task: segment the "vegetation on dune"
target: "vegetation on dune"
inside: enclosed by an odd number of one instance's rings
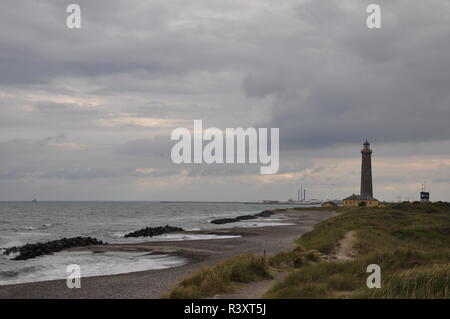
[[[299,246],[291,251],[282,251],[269,258],[269,265],[275,268],[281,269],[288,268],[298,268],[312,262],[317,262],[321,259],[317,250],[312,249],[308,251]]]
[[[247,283],[272,278],[268,268],[267,258],[250,254],[246,254],[230,258],[212,267],[206,267],[186,278],[166,297],[176,299],[194,299],[206,297],[211,297],[218,294],[228,293],[232,293],[239,283]]]
[[[390,252],[381,252],[369,254],[346,263],[334,262],[324,262],[314,265],[307,265],[291,272],[285,279],[279,282],[265,294],[265,298],[449,298],[448,292],[450,271],[448,260],[448,255],[434,252],[426,253],[409,250],[398,249]],[[366,266],[375,263],[381,266],[382,274],[382,289],[368,289],[366,285],[367,275]]]
[[[364,207],[346,208],[340,207],[336,209],[340,214],[317,225],[312,231],[305,234],[296,241],[297,247],[291,251],[284,251],[268,258],[252,255],[241,255],[226,260],[213,267],[207,267],[186,278],[166,298],[200,298],[233,292],[239,284],[271,278],[269,269],[288,272],[286,276],[272,287],[263,297],[268,298],[449,298],[450,270],[450,204],[439,202],[437,203],[408,203],[394,204],[387,208],[372,208]],[[356,256],[347,262],[333,261],[332,256],[340,242],[350,232],[354,233],[353,246]],[[369,274],[365,271],[370,264],[378,264],[381,268],[381,289],[368,289],[366,283]],[[328,210],[323,208],[297,210]]]
[[[297,240],[298,249],[307,250],[315,249],[324,254],[331,254],[339,241],[350,231],[356,232],[356,239],[353,246],[358,255],[350,262],[323,262],[316,264],[307,264],[291,271],[291,273],[273,287],[265,294],[265,298],[449,298],[450,268],[450,207],[445,203],[424,204],[418,203],[401,203],[385,209],[371,208],[340,208],[341,214],[317,225],[314,229]],[[368,289],[366,283],[367,278],[366,267],[371,264],[379,264],[382,272],[382,285],[380,289]]]

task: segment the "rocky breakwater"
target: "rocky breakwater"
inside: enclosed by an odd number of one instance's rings
[[[136,237],[148,237],[159,236],[168,233],[179,232],[184,231],[184,229],[167,225],[165,226],[151,227],[147,227],[143,229],[139,230],[129,233],[124,236],[125,238]]]
[[[102,245],[107,244],[95,238],[87,237],[75,237],[73,238],[65,238],[57,240],[52,241],[29,244],[22,246],[18,246],[9,248],[4,251],[3,254],[8,256],[12,254],[16,256],[12,260],[25,260],[34,258],[43,255],[47,255],[64,250],[69,248],[76,247],[81,247],[93,245]]]
[[[216,224],[224,224],[238,222],[248,220],[256,219],[259,217],[269,217],[274,214],[274,212],[270,210],[266,210],[259,213],[250,215],[244,215],[232,218],[225,218],[212,220],[211,223]]]

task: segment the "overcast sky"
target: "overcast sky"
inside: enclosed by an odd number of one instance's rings
[[[361,146],[367,137],[373,148],[374,196],[382,200],[417,199],[421,183],[426,182],[433,200],[450,200],[450,4],[449,0],[329,1],[276,0],[38,0],[2,0],[0,4],[0,200],[212,200],[251,200],[295,198],[301,184],[308,188],[308,198],[340,198],[359,192]],[[274,127],[280,129],[280,172],[275,175],[259,176],[259,165],[174,165],[170,157],[170,132],[177,127],[191,127],[194,119],[202,119],[205,127]],[[366,27],[366,6],[373,1],[382,7],[382,29],[370,30]],[[77,30],[66,28],[66,6],[78,2],[82,11],[82,28]]]

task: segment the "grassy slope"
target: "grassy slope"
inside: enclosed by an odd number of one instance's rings
[[[239,284],[271,278],[270,270],[287,271],[288,275],[265,294],[265,298],[449,298],[450,270],[450,207],[445,204],[398,204],[388,209],[366,208],[338,208],[340,215],[319,224],[311,231],[297,240],[298,246],[294,250],[280,253],[267,259],[263,257],[248,255],[237,256],[226,260],[213,267],[207,267],[186,278],[169,294],[165,298],[202,298],[232,292]],[[320,253],[329,255],[349,230],[356,232],[356,241],[354,247],[358,254],[354,260],[346,263],[320,261]],[[369,264],[377,264],[381,266],[382,276],[382,289],[368,289],[366,285],[367,276],[366,269]]]
[[[449,207],[444,204],[398,204],[388,209],[364,208],[345,209],[341,207],[342,214],[319,224],[310,232],[298,239],[297,244],[305,251],[314,249],[326,254],[330,253],[347,232],[355,230],[357,239],[354,246],[358,254],[354,261],[343,263],[331,262],[323,262],[316,264],[305,264],[295,269],[282,281],[277,284],[264,296],[270,298],[444,298],[449,298],[450,268],[450,218]],[[367,276],[366,269],[369,264],[379,264],[382,272],[382,289],[368,289],[366,285]]]

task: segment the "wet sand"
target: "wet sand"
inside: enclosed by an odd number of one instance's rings
[[[81,289],[68,289],[65,280],[57,280],[4,286],[0,286],[0,298],[98,298],[158,298],[169,291],[179,283],[181,279],[202,267],[212,265],[225,258],[243,253],[272,254],[293,248],[295,239],[312,229],[315,224],[336,215],[334,211],[296,211],[289,210],[280,212],[272,216],[285,218],[284,222],[293,224],[252,228],[231,228],[202,232],[188,232],[195,234],[241,235],[236,238],[201,240],[148,242],[133,244],[123,244],[89,247],[76,250],[90,250],[95,252],[110,251],[141,251],[156,254],[168,254],[181,256],[187,260],[186,265],[167,269],[146,271],[113,275],[81,278]]]

